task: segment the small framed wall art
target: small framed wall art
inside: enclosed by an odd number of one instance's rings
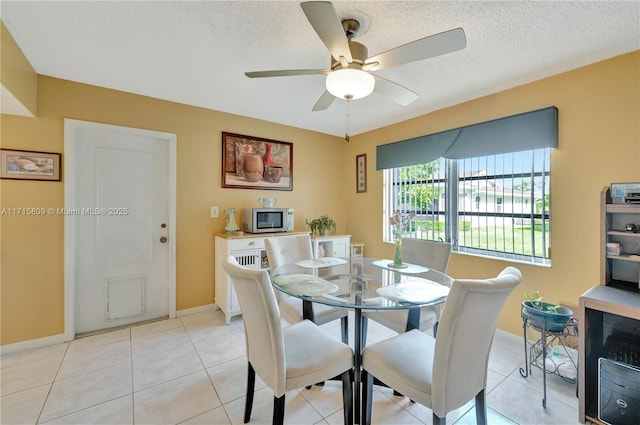
[[[293,143],[284,142],[262,138],[231,133],[222,132],[222,188],[229,188],[258,189],[291,191],[293,179]]]
[[[32,180],[55,181],[61,181],[61,153],[53,153],[30,151],[6,149],[0,149],[0,178],[5,179]]]
[[[356,156],[356,193],[363,193],[367,191],[367,165],[366,154],[361,154]]]

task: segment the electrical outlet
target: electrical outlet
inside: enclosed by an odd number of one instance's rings
[[[219,216],[219,211],[218,206],[211,206],[210,210],[210,214],[211,218],[218,218]]]

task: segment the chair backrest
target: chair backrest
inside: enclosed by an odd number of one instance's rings
[[[311,239],[309,234],[302,234],[300,235],[293,235],[277,236],[265,238],[264,242],[270,269],[273,270],[285,264],[301,260],[307,260],[313,258]],[[277,290],[275,291],[278,301],[288,296]]]
[[[403,261],[414,264],[420,265],[426,267],[445,273],[449,262],[451,251],[451,245],[450,243],[411,238],[402,238]]]
[[[486,377],[490,350],[498,319],[504,304],[512,290],[521,283],[522,275],[516,267],[506,267],[496,278],[481,280],[462,279],[454,281],[444,307],[437,334],[433,366],[432,397],[432,411],[440,417],[445,417],[446,413],[462,406],[477,395],[486,385]]]
[[[268,272],[256,269],[250,269],[239,265],[234,257],[230,255],[223,264],[223,268],[232,281],[243,317],[245,332],[247,357],[259,377],[277,394],[284,394],[286,387],[286,370],[284,341],[280,313]]]
[[[309,234],[303,234],[299,235],[291,235],[268,237],[264,241],[270,268],[273,270],[285,264],[301,260],[307,260],[313,258],[311,239]]]

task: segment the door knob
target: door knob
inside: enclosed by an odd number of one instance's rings
[[[160,242],[162,243],[166,243],[168,239],[166,238],[168,237],[163,236],[160,238]]]
[[[166,223],[162,223],[161,226],[161,228],[166,228],[167,226],[167,224]]]

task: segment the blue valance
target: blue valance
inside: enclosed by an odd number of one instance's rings
[[[555,106],[528,112],[432,134],[383,145],[377,146],[376,165],[377,170],[427,163],[441,157],[456,159],[494,155],[549,147],[558,148],[558,110]]]

